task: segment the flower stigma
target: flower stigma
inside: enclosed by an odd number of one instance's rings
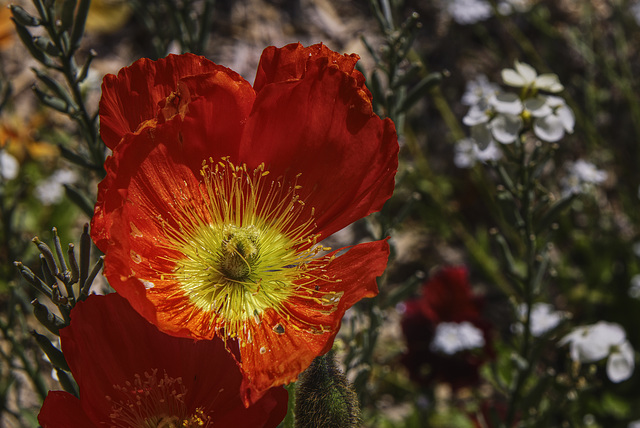
[[[212,328],[224,338],[237,338],[250,344],[253,340],[248,321],[260,325],[265,310],[274,310],[284,319],[289,319],[291,315],[283,304],[293,297],[311,299],[332,311],[337,307],[341,293],[323,293],[311,284],[319,279],[325,282],[336,282],[323,273],[326,266],[334,257],[318,254],[331,249],[318,244],[319,235],[312,232],[315,228],[314,209],[307,206],[298,193],[301,187],[297,183],[300,173],[290,182],[281,177],[272,180],[263,163],[252,170],[245,165],[235,165],[226,157],[218,161],[211,160],[203,162],[199,192],[203,207],[199,208],[189,204],[180,204],[176,227],[166,224],[164,228],[169,243],[167,249],[178,257],[166,256],[174,266],[172,272],[163,276],[174,280],[178,286],[173,296],[184,295],[196,309],[210,314],[208,329]],[[273,329],[278,334],[284,333],[284,327],[280,324]]]

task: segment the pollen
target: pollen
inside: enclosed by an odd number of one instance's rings
[[[306,204],[299,194],[298,176],[287,179],[283,177],[273,178],[262,163],[253,170],[244,165],[234,165],[227,157],[217,161],[211,160],[203,162],[198,199],[202,200],[204,208],[184,204],[176,221],[179,227],[166,227],[169,253],[180,255],[167,259],[175,266],[169,276],[178,284],[178,292],[187,297],[193,306],[210,314],[210,328],[214,329],[224,338],[238,338],[249,344],[252,339],[248,323],[259,324],[265,311],[271,309],[287,317],[284,303],[293,296],[313,299],[319,302],[322,296],[311,286],[330,259],[320,254],[328,249],[317,244],[318,236],[315,231],[314,209]],[[279,335],[285,332],[281,325],[275,330]]]

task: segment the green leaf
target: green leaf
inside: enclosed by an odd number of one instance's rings
[[[51,40],[46,37],[34,37],[33,40],[36,47],[49,56],[55,57],[59,57],[61,54],[60,50],[51,42]]]
[[[72,52],[78,49],[83,35],[86,21],[91,1],[89,0],[80,0],[77,11],[71,34],[70,44],[70,48]]]
[[[12,13],[14,20],[24,26],[40,26],[41,22],[38,18],[33,16],[29,14],[21,7],[17,5],[9,5],[10,9]]]
[[[76,8],[77,0],[64,0],[62,5],[61,18],[60,20],[61,24],[61,30],[66,31],[72,27],[74,18],[74,13]]]
[[[54,366],[55,367],[65,370],[70,371],[70,369],[62,351],[52,344],[50,340],[45,336],[36,332],[34,329],[31,334],[34,338],[39,346],[49,359]]]
[[[47,74],[39,70],[34,68],[33,70],[39,80],[43,83],[59,98],[64,101],[68,109],[77,110],[77,106],[75,105],[67,91],[55,80]]]
[[[399,109],[400,112],[405,112],[421,99],[426,96],[428,92],[442,81],[442,74],[439,72],[433,72],[425,77],[407,93],[407,95]]]
[[[16,31],[18,35],[22,42],[36,60],[45,65],[53,65],[52,61],[47,57],[43,51],[36,47],[33,37],[27,28],[23,25],[19,23],[14,17],[10,18],[13,20],[16,27]]]
[[[35,84],[32,88],[38,99],[45,105],[57,111],[67,114],[71,111],[69,104],[64,100],[46,93],[39,88]]]
[[[93,215],[94,209],[94,204],[84,195],[79,192],[79,190],[69,185],[65,184],[65,193],[68,198],[73,202],[86,214],[90,217],[94,216]]]
[[[48,308],[40,303],[39,303],[38,299],[34,299],[31,303],[33,307],[33,312],[37,320],[46,328],[52,333],[59,336],[59,329],[66,327],[66,323],[62,319],[56,315],[50,312]]]

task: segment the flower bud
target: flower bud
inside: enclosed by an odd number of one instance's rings
[[[302,428],[323,427],[330,428],[347,428],[360,426],[360,410],[358,400],[355,392],[336,362],[334,353],[331,351],[324,355],[317,357],[307,369],[300,375],[296,389],[295,414],[295,428]]]

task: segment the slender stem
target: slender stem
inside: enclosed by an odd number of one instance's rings
[[[525,251],[524,258],[526,262],[526,273],[522,283],[524,304],[526,309],[523,326],[523,335],[519,355],[526,363],[523,367],[517,366],[515,385],[510,395],[505,427],[511,427],[516,416],[517,408],[521,398],[523,388],[533,369],[535,362],[532,357],[533,338],[531,332],[531,313],[533,304],[535,283],[538,276],[536,263],[537,247],[537,238],[535,231],[533,213],[535,209],[535,193],[536,185],[532,176],[532,162],[527,157],[526,148],[521,138],[517,138],[516,145],[519,156],[519,169],[520,181],[518,185],[520,190],[521,210],[521,217],[524,221],[522,228],[521,235],[524,240]]]

